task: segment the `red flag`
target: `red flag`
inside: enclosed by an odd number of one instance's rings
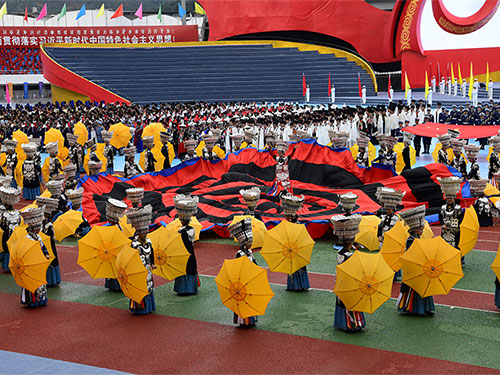
[[[388,85],[388,96],[391,100],[392,99],[391,96],[391,92],[390,92],[392,84],[391,86],[391,76],[389,72]]]
[[[449,70],[449,61],[447,64],[446,75],[445,79],[447,80],[448,79],[450,75]]]
[[[28,22],[28,10],[26,5],[25,10],[24,21],[27,22]]]
[[[330,97],[332,92],[331,85],[331,76],[329,72],[328,88],[328,96]]]
[[[439,83],[441,79],[440,65],[438,61],[437,66],[437,76]]]
[[[306,96],[307,85],[306,84],[305,74],[303,72],[303,82],[302,84],[303,88],[302,86],[303,90],[303,96]]]
[[[123,16],[123,4],[120,4],[120,5],[111,17],[111,19],[117,18]]]
[[[358,73],[358,85],[359,93],[359,97],[362,97],[362,89],[360,77],[360,73]]]

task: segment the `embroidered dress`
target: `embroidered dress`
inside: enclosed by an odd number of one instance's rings
[[[80,178],[80,174],[81,164],[79,149],[82,147],[78,144],[76,144],[69,147],[69,158],[72,164],[75,165],[76,169],[75,179],[77,182]],[[83,156],[82,159],[83,161]]]
[[[188,225],[179,229],[183,243],[190,255],[186,268],[186,275],[181,276],[176,278],[174,284],[174,291],[180,295],[192,295],[197,293],[200,283],[197,271],[197,262],[194,250],[195,229]]]
[[[356,158],[356,163],[361,166],[366,167],[370,166],[369,165],[368,153],[365,151],[359,151]]]
[[[459,226],[463,218],[463,214],[461,206],[457,204],[453,203],[454,204],[446,204],[442,206],[439,215],[439,219],[442,226],[441,237],[448,243],[453,247],[458,248],[460,237],[460,231]]]
[[[151,150],[150,151],[149,149],[145,151],[145,165],[146,173],[151,172],[155,172],[155,166],[156,160]]]
[[[381,219],[378,228],[377,236],[382,239],[382,244],[383,242],[384,236],[385,232],[386,232],[392,228],[397,222],[399,220],[399,216],[393,213],[390,214],[387,213],[380,215]],[[394,276],[394,280],[400,280],[402,276],[402,274],[401,270],[400,270],[396,272]]]
[[[498,174],[500,173],[500,159],[499,155],[497,151],[493,150],[490,156],[488,168],[488,179],[492,180],[492,182],[496,187],[496,182],[494,178],[493,180],[493,175]]]
[[[131,178],[141,173],[142,173],[138,165],[133,160],[131,161],[127,160],[125,161],[124,170],[124,177],[127,178]]]
[[[171,167],[170,163],[169,154],[169,146],[168,144],[164,144],[161,149],[161,152],[164,157],[163,168],[163,169],[167,169]]]
[[[402,282],[399,296],[397,302],[397,308],[399,312],[406,313],[421,315],[433,315],[435,308],[434,302],[432,296],[423,298],[413,289]],[[408,250],[413,243],[416,237],[410,235],[406,243],[406,250]]]
[[[48,267],[46,276],[47,282],[47,286],[56,286],[60,284],[61,280],[59,264],[56,245],[55,240],[55,235],[53,225],[51,221],[47,220],[43,225],[42,232],[50,238],[51,245],[53,253],[55,257],[54,259]]]
[[[447,153],[441,148],[438,152],[438,163],[444,164],[446,165],[450,165]]]
[[[17,183],[15,180],[14,176],[14,172],[17,166],[18,161],[17,156],[16,154],[11,154],[7,153],[6,156],[6,161],[4,165],[5,167],[5,175],[8,176],[12,176],[11,186],[13,187],[17,187]]]
[[[0,226],[3,231],[2,240],[2,246],[4,250],[2,260],[2,269],[5,271],[9,270],[10,255],[7,243],[15,227],[17,227],[21,222],[21,216],[18,210],[11,209],[3,211],[0,221]]]
[[[154,253],[150,239],[146,239],[143,243],[136,236],[130,246],[138,251],[142,262],[148,271],[147,280],[148,295],[144,297],[140,303],[130,300],[129,310],[136,315],[145,315],[151,313],[156,310],[156,305],[153,291],[154,287],[152,269],[153,264],[154,266]]]
[[[468,180],[479,180],[481,179],[480,174],[480,168],[478,163],[476,162],[478,161],[474,161],[470,163],[470,169],[469,173],[466,174]]]
[[[355,332],[359,331],[364,328],[365,328],[366,324],[364,316],[364,313],[360,312],[352,311],[347,310],[345,306],[341,300],[336,296],[336,302],[334,320],[334,327],[335,327],[347,332]],[[352,252],[347,249],[343,248],[337,253],[337,265],[341,264],[348,260],[352,256]]]
[[[235,313],[234,312],[233,319],[233,324],[239,324],[240,327],[245,328],[251,328],[255,326],[258,321],[258,316],[253,316],[245,318],[242,318]],[[235,258],[239,258],[244,256],[248,257],[249,260],[255,264],[257,263],[254,257],[251,249],[247,249],[245,245],[242,245],[236,254]]]
[[[114,163],[115,151],[112,145],[105,145],[104,150],[104,154],[107,160],[107,173],[112,174],[114,173]]]
[[[40,182],[41,172],[40,168],[36,164],[34,160],[25,160],[22,166],[23,182],[23,198],[27,200],[35,200],[40,194]]]
[[[310,289],[310,284],[307,271],[307,267],[304,266],[292,274],[287,276],[287,286],[286,291],[302,291]],[[289,221],[295,223],[299,223],[295,214],[295,219]]]
[[[288,157],[283,157],[278,155],[276,158],[276,175],[275,184],[281,185],[282,186],[284,190],[288,190],[290,187],[289,174],[288,161]]]
[[[493,222],[491,208],[491,204],[489,199],[485,197],[480,197],[474,202],[473,206],[478,216],[478,220],[481,227],[493,226]]]
[[[56,157],[52,157],[52,155],[49,159],[49,181],[51,181],[52,180],[63,172],[62,166],[58,158]]]
[[[220,159],[218,155],[212,150],[213,151],[209,151],[205,146],[202,151],[202,158],[206,160],[211,160],[211,161]]]
[[[451,166],[461,173],[463,177],[466,177],[467,175],[467,164],[465,160],[462,155],[458,155],[460,156],[454,158],[451,164]]]
[[[35,290],[35,292],[32,292],[26,289],[22,288],[21,295],[21,304],[30,307],[34,307],[45,306],[47,303],[47,285],[42,285]],[[38,234],[32,234],[28,233],[27,237],[32,240],[40,242],[40,249],[46,257],[49,253],[43,242],[41,238]]]

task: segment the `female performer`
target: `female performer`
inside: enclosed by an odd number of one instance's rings
[[[7,243],[11,236],[15,227],[16,227],[20,224],[21,220],[20,212],[12,207],[19,202],[21,193],[20,189],[11,187],[2,186],[0,189],[0,198],[5,209],[2,213],[0,219],[0,227],[3,231],[2,238],[2,247],[4,251],[2,259],[2,269],[5,271],[9,271],[9,267],[10,255]]]

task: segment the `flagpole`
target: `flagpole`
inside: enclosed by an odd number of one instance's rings
[[[186,4],[186,0],[181,0],[181,4],[183,8],[186,12],[186,13],[182,18],[182,25],[185,26],[186,24],[186,20],[187,12],[186,7],[187,9]]]

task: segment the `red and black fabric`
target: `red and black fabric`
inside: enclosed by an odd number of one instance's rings
[[[224,160],[210,161],[199,159],[188,161],[170,169],[126,179],[106,174],[83,178],[79,184],[84,187],[83,211],[86,218],[93,226],[105,220],[106,198],[111,197],[127,202],[125,189],[142,186],[145,190],[143,205],[149,204],[153,207],[155,223],[165,225],[174,219],[176,213],[172,198],[179,193],[188,193],[200,197],[197,216],[205,231],[210,229],[223,236],[227,235],[226,228],[235,215],[243,215],[247,208],[239,192],[243,188],[249,188],[256,185],[261,188],[262,194],[256,210],[268,226],[275,225],[284,218],[280,204],[279,195],[266,195],[272,189],[275,176],[275,158],[268,152],[249,148],[228,155]],[[427,166],[405,171],[399,176],[388,166],[374,164],[370,169],[357,166],[348,149],[334,150],[310,140],[297,143],[289,151],[290,158],[289,167],[291,186],[294,194],[303,194],[305,198],[304,206],[298,213],[301,222],[305,222],[312,236],[319,237],[328,230],[330,216],[343,212],[338,206],[339,195],[351,191],[359,197],[354,212],[373,213],[381,208],[374,194],[380,185],[406,191],[400,210],[425,203],[429,214],[437,213],[443,202],[443,196],[436,178],[452,176],[452,170],[441,164],[431,164]]]

